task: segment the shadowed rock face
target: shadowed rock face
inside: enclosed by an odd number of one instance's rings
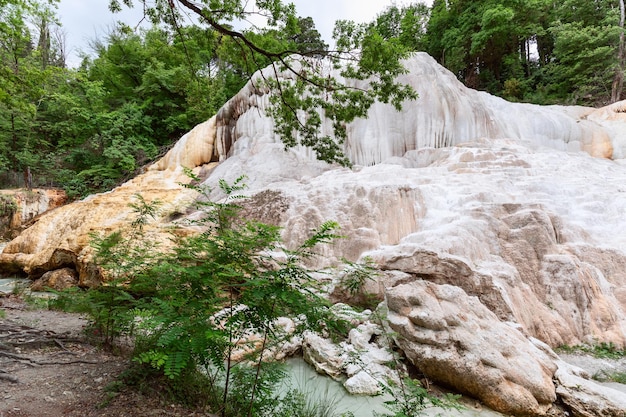
[[[131,195],[140,192],[148,202],[158,198],[164,202],[163,217],[149,229],[154,236],[162,235],[173,212],[183,213],[195,195],[178,184],[186,181],[182,167],[192,168],[214,191],[211,197],[222,198],[216,183],[222,178],[230,182],[245,173],[252,199],[246,209],[251,216],[283,227],[283,237],[288,247],[300,244],[314,227],[327,220],[337,220],[346,239],[322,248],[312,267],[325,267],[370,256],[385,273],[364,288],[389,302],[391,324],[402,331],[398,343],[428,377],[448,383],[508,413],[542,415],[555,398],[553,361],[528,341],[535,337],[551,346],[603,341],[626,345],[626,168],[623,159],[626,140],[625,102],[600,109],[516,104],[468,89],[426,55],[420,53],[406,63],[410,73],[402,77],[419,91],[419,100],[405,104],[402,113],[382,104],[374,105],[367,119],[350,124],[345,150],[356,166],[352,171],[313,160],[307,149],[284,151],[265,112],[270,98],[249,84],[213,118],[185,135],[164,158],[152,166],[143,174],[116,189],[58,209],[44,217],[7,245],[0,258],[0,267],[21,269],[37,278],[49,270],[71,268],[79,272],[80,285],[95,285],[99,276],[90,262],[89,232],[109,232],[129,224]],[[465,378],[453,369],[461,363],[469,376]],[[439,308],[441,316],[423,316]],[[435,340],[420,335],[419,326]]]

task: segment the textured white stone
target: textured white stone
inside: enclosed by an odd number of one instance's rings
[[[345,150],[356,166],[351,170],[312,160],[311,152],[300,148],[285,152],[273,131],[273,123],[265,112],[270,101],[266,91],[257,91],[249,84],[214,117],[188,134],[164,158],[145,173],[112,191],[59,209],[47,215],[7,245],[0,258],[0,267],[23,269],[34,274],[73,263],[80,274],[81,285],[94,285],[89,233],[95,230],[112,231],[128,224],[131,211],[127,206],[133,193],[140,192],[147,201],[162,200],[166,211],[184,208],[193,195],[181,186],[183,165],[205,178],[204,184],[213,188],[213,198],[223,198],[217,185],[220,178],[230,182],[244,173],[248,177],[246,194],[253,196],[271,191],[281,203],[264,213],[282,226],[286,246],[296,248],[316,226],[327,220],[338,221],[345,239],[318,248],[321,256],[310,259],[310,266],[321,268],[340,264],[343,257],[353,262],[369,254],[386,274],[370,286],[379,297],[396,286],[426,280],[435,285],[460,289],[490,313],[486,326],[511,329],[506,323],[515,323],[515,334],[538,339],[550,346],[588,342],[612,342],[623,349],[626,343],[626,162],[622,159],[626,154],[626,101],[600,109],[556,106],[545,107],[513,103],[465,88],[447,71],[423,53],[405,62],[410,72],[401,78],[415,87],[421,97],[397,112],[391,106],[375,104],[367,119],[349,124]],[[445,321],[426,310],[411,315],[410,319],[441,333],[436,343],[444,345],[451,337],[440,330],[461,325],[461,316],[446,316]],[[316,360],[338,376],[346,367],[321,357]],[[168,229],[156,227],[149,232],[167,241]],[[342,357],[341,349],[330,357]],[[501,359],[493,355],[485,361]]]
[[[353,376],[349,378],[344,382],[344,386],[348,392],[354,395],[376,395],[380,393],[380,388],[379,381],[374,378],[369,372],[365,371],[360,371]]]
[[[409,360],[429,378],[446,384],[479,399],[489,406],[499,411],[516,415],[544,415],[551,407],[556,398],[552,377],[557,368],[552,357],[537,347],[520,332],[499,319],[474,297],[470,297],[459,287],[448,285],[439,285],[424,281],[416,281],[389,289],[386,296],[389,325],[396,335],[396,341]]]
[[[325,374],[337,380],[341,380],[344,366],[344,359],[340,348],[329,340],[311,332],[307,332],[304,334],[302,347],[304,360],[316,369],[317,373]]]
[[[558,361],[558,369],[555,375],[557,383],[557,393],[565,404],[571,409],[575,417],[595,417],[599,416],[608,417],[624,417],[626,414],[626,393],[600,384],[590,379],[582,369],[577,368],[562,361]]]

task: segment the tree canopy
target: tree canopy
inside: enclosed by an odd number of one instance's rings
[[[250,80],[253,73],[272,64],[274,76],[264,77],[263,87],[274,91],[272,115],[276,123],[276,131],[281,137],[286,147],[302,145],[312,148],[319,159],[344,165],[351,165],[342,152],[341,145],[345,138],[345,125],[358,117],[365,117],[373,101],[392,102],[398,109],[404,100],[417,98],[411,87],[396,83],[396,76],[405,71],[399,60],[407,56],[408,50],[393,39],[381,36],[376,26],[355,24],[347,21],[337,23],[335,30],[336,48],[330,49],[321,41],[312,26],[312,21],[297,17],[294,5],[280,0],[250,2],[226,0],[179,1],[110,0],[110,10],[119,12],[122,3],[129,7],[139,3],[154,24],[166,24],[177,30],[183,23],[187,13],[193,13],[199,21],[230,41],[245,63],[246,75]],[[342,77],[368,81],[369,89],[350,87],[329,74],[327,69],[308,59],[323,57],[329,61]],[[265,27],[257,33],[233,29],[233,22],[246,20],[252,17],[262,18]],[[332,120],[333,134],[329,135],[322,133],[323,118]],[[295,76],[295,80],[286,80],[277,75],[285,70]]]
[[[623,57],[619,58],[619,38],[623,31],[623,22],[620,27],[619,11],[621,0],[565,0],[556,4],[550,0],[519,1],[515,0],[435,0],[432,6],[423,48],[454,73],[468,86],[502,95],[506,98],[540,103],[603,104],[618,100],[622,95],[622,87],[612,93],[612,83],[617,67],[619,73],[623,73]]]
[[[63,31],[56,16],[55,0],[0,0],[0,181],[5,185],[61,185],[75,197],[111,187],[163,152],[185,132],[211,116],[263,67],[272,66],[264,79],[256,78],[255,87],[274,90],[271,114],[286,146],[304,145],[313,149],[321,160],[349,165],[341,150],[347,122],[365,116],[374,100],[393,103],[397,107],[418,93],[394,81],[404,70],[400,60],[413,51],[427,51],[468,86],[515,100],[546,104],[602,105],[623,98],[624,40],[622,0],[565,0],[556,4],[549,0],[435,0],[430,7],[418,2],[387,7],[367,24],[337,21],[332,46],[322,39],[311,18],[299,16],[293,5],[278,0],[250,2],[230,0],[177,1],[109,0],[112,12],[125,7],[141,7],[152,27],[134,29],[121,24],[93,43],[93,53],[85,56],[79,68],[67,68]],[[356,89],[340,82],[344,78],[361,79],[368,89]],[[334,132],[321,134],[323,121],[329,120]],[[240,23],[247,20],[262,22],[249,27]],[[331,67],[342,77],[327,77]],[[289,78],[276,77],[281,72],[293,73]],[[322,58],[329,65],[315,65]]]

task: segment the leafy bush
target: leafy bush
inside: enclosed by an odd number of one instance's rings
[[[275,345],[293,336],[285,334],[274,324],[279,317],[298,317],[295,334],[308,330],[332,332],[339,324],[332,316],[327,302],[318,295],[317,283],[303,266],[303,260],[315,255],[314,250],[319,243],[331,243],[336,237],[337,223],[325,222],[295,250],[282,247],[279,227],[245,220],[239,217],[241,207],[235,203],[243,197],[236,194],[244,188],[240,177],[233,185],[220,181],[220,189],[228,196],[225,202],[217,203],[210,201],[207,188],[189,186],[201,194],[197,207],[204,215],[193,224],[203,231],[195,236],[173,237],[173,250],[158,255],[154,250],[155,242],[148,241],[144,230],[158,213],[157,207],[138,196],[133,206],[137,216],[128,230],[120,230],[106,236],[92,235],[92,243],[96,251],[95,260],[109,280],[100,287],[90,290],[78,304],[82,310],[89,313],[95,328],[109,345],[117,336],[132,335],[135,341],[134,362],[140,366],[150,366],[171,381],[172,386],[185,386],[189,378],[201,372],[214,400],[210,408],[224,416],[264,416],[273,414],[272,407],[278,404],[272,390],[283,376],[277,369],[262,360]]]

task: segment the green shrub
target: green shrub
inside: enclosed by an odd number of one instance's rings
[[[220,181],[220,188],[228,196],[225,202],[215,203],[208,198],[210,190],[192,186],[200,195],[197,206],[204,216],[193,224],[204,231],[194,236],[172,238],[175,246],[168,252],[156,254],[153,243],[145,237],[144,228],[158,213],[154,203],[147,202],[138,196],[132,206],[136,214],[132,227],[104,236],[92,235],[93,246],[96,250],[95,260],[109,279],[100,287],[86,292],[73,306],[89,314],[95,331],[100,332],[106,344],[111,344],[118,336],[131,335],[135,342],[133,360],[142,370],[146,365],[171,382],[170,387],[187,387],[187,381],[194,380],[206,385],[206,398],[212,398],[211,410],[224,416],[270,416],[278,405],[273,391],[282,375],[273,365],[262,360],[264,354],[273,346],[291,335],[285,335],[273,325],[278,317],[299,317],[296,334],[306,330],[333,332],[339,325],[328,308],[328,302],[320,297],[318,285],[304,265],[303,259],[315,256],[315,247],[322,243],[331,243],[336,237],[337,223],[325,222],[297,248],[291,250],[282,246],[279,227],[240,219],[239,193],[243,188],[241,177],[232,185]],[[244,362],[236,363],[233,358],[236,350],[247,347],[248,353]],[[255,344],[244,342],[251,335],[256,335]],[[61,297],[57,305],[68,304],[67,297]],[[272,256],[278,250],[286,255],[278,258]],[[178,399],[186,396],[173,393]]]
[[[613,372],[601,371],[593,375],[593,379],[597,380],[601,382],[615,382],[623,384],[626,384],[626,372]]]
[[[602,343],[591,345],[580,345],[572,346],[564,345],[557,348],[557,352],[571,353],[584,353],[589,354],[597,358],[618,359],[626,357],[626,350],[620,349],[611,342],[600,342]]]

